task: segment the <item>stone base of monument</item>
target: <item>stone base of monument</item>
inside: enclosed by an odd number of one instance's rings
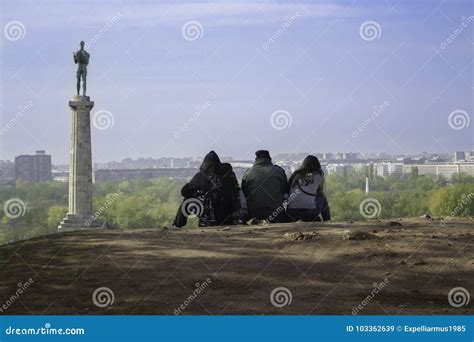
[[[69,177],[68,214],[58,227],[58,231],[62,232],[66,231],[89,230],[100,228],[104,226],[102,222],[97,220],[93,214],[92,201],[92,159],[91,136],[90,112],[94,105],[89,96],[74,95],[68,103],[72,113],[71,122],[71,141]]]
[[[91,230],[103,227],[104,222],[98,220],[93,217],[95,216],[88,217],[72,214],[68,214],[66,216],[58,227],[59,232],[71,231],[82,230]]]

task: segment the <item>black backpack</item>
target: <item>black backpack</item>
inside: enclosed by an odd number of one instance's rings
[[[211,187],[209,193],[209,194],[214,212],[214,216],[218,225],[225,224],[232,224],[234,212],[238,212],[240,206],[239,197],[239,189],[238,182],[231,165],[227,163],[222,163],[216,171],[210,178]]]

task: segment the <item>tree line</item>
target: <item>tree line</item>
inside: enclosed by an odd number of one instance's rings
[[[385,178],[374,176],[370,169],[350,173],[326,175],[325,187],[334,220],[366,220],[366,216],[362,215],[360,205],[366,199],[375,199],[379,207],[374,217],[384,219],[407,217],[414,217],[427,214],[441,218],[465,217],[474,216],[474,177],[463,174],[455,175],[449,185],[443,178],[426,175],[419,175],[415,172],[409,175],[391,175]],[[110,182],[102,182],[94,184],[94,210],[100,219],[108,222],[110,226],[118,228],[154,228],[170,226],[181,200],[180,190],[184,182],[176,179],[156,178],[158,179]],[[0,241],[7,241],[54,232],[67,212],[68,185],[61,182],[31,183],[19,181],[13,185],[0,185],[0,202],[4,210],[0,211]],[[4,207],[11,198],[19,199],[24,202],[26,207],[19,217],[8,215]],[[369,174],[370,193],[365,194],[365,177]]]

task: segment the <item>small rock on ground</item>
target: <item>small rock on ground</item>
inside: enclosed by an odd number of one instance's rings
[[[376,236],[370,233],[365,232],[361,231],[346,231],[348,232],[344,232],[342,238],[344,240],[357,240],[357,241],[374,239],[377,237]]]

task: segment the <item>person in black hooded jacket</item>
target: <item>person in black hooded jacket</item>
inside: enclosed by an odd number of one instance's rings
[[[220,159],[214,151],[210,151],[205,157],[200,167],[200,170],[188,183],[184,185],[181,191],[184,200],[177,212],[173,225],[177,227],[182,227],[186,225],[188,216],[194,214],[199,217],[199,226],[227,225],[238,224],[239,205],[239,187],[237,179],[229,163],[221,163]]]

